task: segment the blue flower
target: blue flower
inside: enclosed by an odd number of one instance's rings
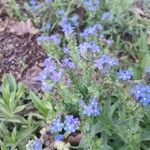
[[[65,12],[63,9],[59,9],[56,11],[56,15],[61,17],[64,16]]]
[[[37,139],[33,141],[29,141],[29,143],[27,145],[27,149],[30,150],[42,150],[42,144],[40,140],[38,139]]]
[[[92,26],[85,29],[84,30],[81,34],[80,32],[80,36],[86,38],[91,35],[94,35],[102,30],[104,28],[100,25],[102,24],[96,24]]]
[[[59,71],[54,71],[50,73],[50,79],[56,82],[58,82],[62,79],[63,75],[63,71],[61,70]]]
[[[50,37],[48,36],[44,36],[40,35],[42,36],[38,36],[36,39],[37,42],[41,42],[45,41],[49,42],[50,41]]]
[[[64,74],[64,70],[62,69],[57,69],[56,63],[54,59],[52,58],[46,58],[43,64],[45,68],[40,72],[37,78],[38,81],[41,81],[42,85],[42,91],[47,93],[51,91],[56,83],[58,83],[62,79]]]
[[[98,69],[103,71],[104,73],[108,73],[109,69],[114,66],[118,65],[118,61],[117,60],[112,58],[109,56],[105,54],[103,55],[99,58],[94,61],[95,65],[94,63],[94,67]]]
[[[75,15],[71,17],[71,22],[74,26],[78,26],[78,22],[79,16],[77,15]]]
[[[79,119],[78,118],[74,118],[73,115],[67,115],[65,116],[64,125],[64,130],[69,134],[73,132],[75,132],[78,127],[80,123]]]
[[[58,36],[57,34],[54,34],[50,36],[50,40],[53,42],[57,45],[58,45],[62,42],[61,41]]]
[[[106,40],[106,42],[105,40],[106,44],[110,46],[111,44],[112,46],[113,41],[111,40]]]
[[[71,60],[67,58],[63,60],[62,61],[62,65],[61,63],[62,68],[75,68],[75,63],[71,61],[73,60]]]
[[[60,134],[58,134],[54,136],[54,141],[63,141],[64,139],[64,135]]]
[[[67,17],[65,15],[60,22],[60,26],[62,27],[62,31],[65,33],[70,34],[74,32],[74,28],[70,22],[69,22]]]
[[[119,72],[117,73],[119,80],[124,80],[122,81],[129,80],[132,78],[133,74],[130,70],[119,70]]]
[[[137,101],[138,100],[140,102],[144,105],[146,105],[150,103],[150,86],[148,85],[136,85],[136,86],[132,88],[132,93],[135,97]]]
[[[42,82],[42,83],[41,87],[42,85],[41,89],[43,92],[48,93],[52,90],[53,86],[48,83],[46,81]]]
[[[37,0],[30,0],[30,2],[29,3],[34,6],[35,5],[37,4]]]
[[[52,0],[45,0],[46,5],[47,4],[52,2]]]
[[[65,54],[69,52],[69,48],[65,47],[64,46],[63,51]]]
[[[60,27],[62,27],[62,31],[65,33],[70,34],[74,32],[74,27],[72,27],[71,23],[66,23],[68,24],[64,24]]]
[[[106,12],[102,15],[102,19],[103,21],[107,20],[112,21],[113,17],[111,13],[112,12]]]
[[[50,57],[45,59],[43,64],[46,69],[50,71],[48,72],[50,72],[56,69],[56,67],[55,60],[52,58]]]
[[[88,42],[82,42],[84,43],[80,43],[79,48],[79,54],[82,56],[83,55],[87,52],[91,50],[91,51],[95,53],[100,51],[100,50],[99,46],[94,43]]]
[[[85,8],[89,11],[96,12],[97,9],[100,3],[100,0],[83,0],[82,3]]]
[[[59,132],[61,132],[64,126],[64,125],[59,118],[58,119],[54,119],[49,127],[49,131],[52,133]]]
[[[100,110],[99,105],[96,99],[92,98],[90,101],[90,102],[87,106],[82,99],[81,101],[80,99],[79,104],[82,104],[80,105],[83,110],[82,114],[83,112],[83,114],[89,116],[87,117],[94,116],[98,116],[100,114]]]

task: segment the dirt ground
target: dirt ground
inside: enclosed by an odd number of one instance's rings
[[[21,30],[21,34],[18,34],[19,31],[13,32],[12,29],[16,30],[15,26],[16,28],[17,26],[17,30],[19,29],[17,25],[20,25],[6,14],[3,6],[1,4],[0,6],[0,77],[2,77],[3,73],[12,73],[18,81],[21,81],[25,83],[25,85],[35,91],[38,91],[39,87],[39,83],[36,81],[36,77],[38,73],[42,68],[42,61],[46,58],[46,54],[43,51],[41,47],[37,44],[36,39],[35,41],[37,35],[30,34],[29,32],[22,32]],[[22,25],[27,25],[25,24],[21,24]],[[35,29],[34,27],[31,28]]]

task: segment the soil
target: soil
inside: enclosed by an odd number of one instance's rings
[[[46,57],[46,55],[42,49],[36,42],[36,35],[26,34],[18,36],[17,34],[13,33],[10,32],[10,27],[15,24],[15,21],[8,16],[4,11],[4,9],[1,4],[0,9],[0,76],[1,78],[4,73],[12,73],[18,81],[20,81],[24,82],[26,86],[33,90],[37,92],[40,88],[40,82],[39,84],[37,80],[36,82],[36,78],[39,72],[42,68],[42,63],[43,61]]]

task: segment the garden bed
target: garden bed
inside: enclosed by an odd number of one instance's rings
[[[24,1],[20,0],[2,0],[0,7],[0,111],[0,146],[2,150],[10,149],[11,150],[71,150],[75,149],[84,150],[148,150],[150,146],[150,60],[150,2],[143,0],[110,0],[71,0],[28,0]]]

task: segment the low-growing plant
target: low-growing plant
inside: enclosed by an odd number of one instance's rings
[[[42,47],[47,54],[47,58],[43,62],[41,71],[37,77],[37,81],[41,83],[41,90],[38,94],[24,89],[21,83],[17,83],[12,75],[5,75],[2,81],[2,87],[0,101],[0,118],[1,124],[0,129],[2,133],[0,136],[1,149],[5,150],[9,147],[12,149],[31,150],[54,149],[67,150],[71,149],[88,150],[147,150],[150,146],[149,126],[150,122],[149,114],[150,102],[150,77],[149,47],[147,40],[148,20],[141,22],[139,16],[132,9],[136,6],[133,0],[87,0],[74,0],[70,1],[62,0],[46,0],[42,1],[33,0],[24,3],[25,9],[38,27],[41,27],[41,35],[36,38],[37,43]]]

